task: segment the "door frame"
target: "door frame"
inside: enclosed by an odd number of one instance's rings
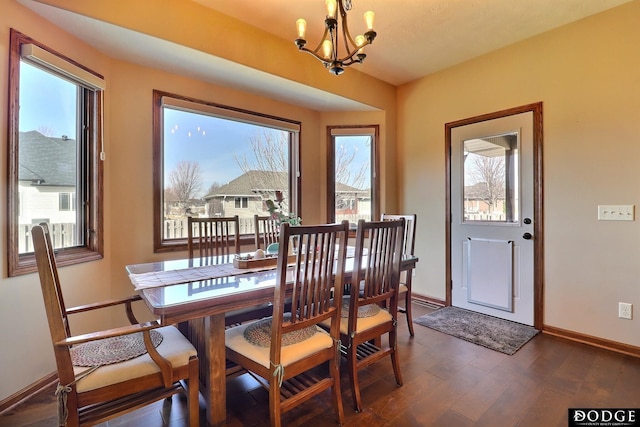
[[[534,219],[533,229],[534,235],[533,241],[534,247],[534,276],[533,280],[534,292],[534,327],[542,331],[543,321],[544,270],[543,199],[543,107],[542,102],[538,102],[456,121],[445,124],[445,139],[446,161],[445,169],[446,201],[445,228],[445,242],[446,248],[445,258],[446,270],[445,274],[446,294],[445,306],[450,306],[452,302],[451,238],[451,223],[453,219],[451,211],[451,133],[453,128],[529,112],[533,112],[533,145]]]

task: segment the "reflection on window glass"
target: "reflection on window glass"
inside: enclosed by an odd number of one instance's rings
[[[352,224],[357,224],[359,219],[372,220],[372,176],[371,159],[373,135],[335,135],[334,140],[334,155],[335,169],[334,173],[335,191],[335,221],[339,222],[346,219]]]
[[[518,133],[514,132],[508,134],[468,140],[464,141],[464,178],[463,203],[464,221],[507,222],[518,222],[518,203],[519,199],[518,188],[519,163],[518,158]]]
[[[54,233],[53,243],[55,248],[83,246],[82,219],[77,216],[78,209],[74,204],[78,185],[77,169],[79,148],[76,132],[78,128],[79,92],[83,90],[80,86],[22,60],[20,67],[19,95],[20,101],[18,157],[19,167],[19,194],[20,206],[18,222],[19,228],[19,253],[32,252],[27,236],[32,225],[42,222],[47,222]]]
[[[186,220],[187,216],[202,217],[229,217],[238,215],[240,222],[240,234],[253,234],[254,215],[268,215],[265,200],[270,199],[275,200],[275,191],[282,191],[285,199],[282,207],[288,214],[289,206],[290,158],[289,154],[292,132],[210,115],[199,111],[181,109],[163,106],[163,239],[180,239],[186,237]]]

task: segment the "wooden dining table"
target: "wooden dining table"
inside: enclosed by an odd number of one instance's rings
[[[173,260],[127,265],[126,269],[133,284],[150,310],[163,325],[182,324],[188,327],[181,329],[197,349],[200,362],[200,389],[206,402],[206,418],[210,426],[224,425],[226,420],[226,368],[225,345],[225,314],[272,302],[276,280],[275,265],[258,269],[240,269],[233,267],[233,256],[214,257]],[[416,256],[404,256],[400,267],[410,278],[418,260]],[[346,265],[346,278],[352,274],[354,259],[348,257]]]

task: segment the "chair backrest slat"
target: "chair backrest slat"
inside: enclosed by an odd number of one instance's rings
[[[278,242],[279,230],[278,224],[276,222],[271,216],[264,216],[254,215],[255,245],[256,250],[259,249],[266,249],[270,244]]]
[[[205,257],[240,254],[239,219],[238,215],[231,217],[197,218],[191,217],[188,218],[188,250],[190,258],[199,257]]]
[[[405,220],[405,226],[403,246],[403,254],[408,255],[414,255],[415,247],[415,239],[417,218],[417,214],[389,214],[383,213],[381,216],[381,220],[385,221],[388,220],[396,220],[402,218]]]

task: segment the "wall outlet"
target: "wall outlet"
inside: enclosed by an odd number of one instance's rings
[[[632,320],[632,304],[628,303],[619,302],[619,318]]]

